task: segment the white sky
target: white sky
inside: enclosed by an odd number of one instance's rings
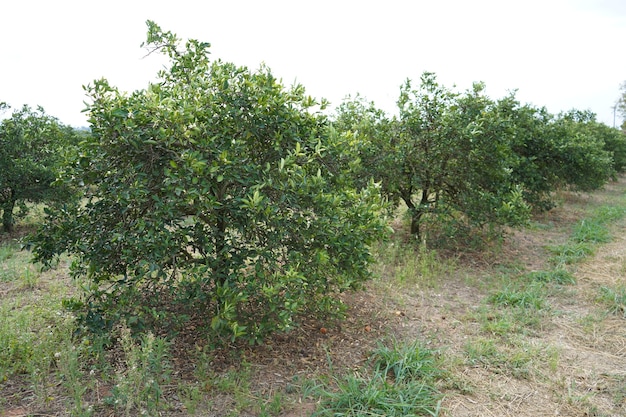
[[[336,105],[348,94],[360,93],[390,113],[394,111],[400,86],[407,77],[417,81],[423,71],[434,71],[443,84],[463,90],[476,81],[486,81],[488,95],[496,100],[515,88],[522,102],[547,107],[553,114],[573,108],[593,110],[602,122],[613,126],[613,107],[620,94],[620,84],[626,80],[626,0],[381,0],[377,1],[329,0],[301,1],[295,0],[124,0],[0,0],[0,100],[19,108],[22,104],[42,105],[48,113],[73,126],[87,126],[83,110],[85,97],[83,86],[102,76],[126,92],[144,88],[164,63],[139,47],[146,35],[145,20],[150,19],[182,38],[194,38],[212,43],[211,56],[255,69],[264,61],[286,85],[301,82],[312,96],[326,98]]]

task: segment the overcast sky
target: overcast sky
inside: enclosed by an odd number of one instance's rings
[[[125,92],[145,88],[164,63],[139,47],[147,35],[145,21],[149,19],[184,38],[193,38],[212,43],[211,56],[255,69],[264,61],[287,86],[296,81],[304,85],[311,96],[326,98],[337,105],[345,95],[359,93],[391,113],[394,109],[400,86],[407,77],[417,81],[423,71],[435,72],[443,84],[465,91],[475,81],[485,81],[488,95],[496,99],[515,89],[521,102],[547,107],[552,114],[574,108],[593,110],[602,122],[613,126],[613,106],[620,95],[620,84],[626,80],[626,0],[386,0],[382,1],[322,0],[220,0],[124,0],[54,0],[3,0],[0,11],[0,99],[15,107],[25,104],[42,105],[48,113],[73,126],[87,126],[83,103],[86,98],[82,87],[103,76]]]

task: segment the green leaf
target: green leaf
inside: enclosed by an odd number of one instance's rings
[[[120,118],[126,118],[128,115],[128,110],[121,108],[116,108],[110,113],[113,115]]]

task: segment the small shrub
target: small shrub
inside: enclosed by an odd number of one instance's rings
[[[253,70],[210,58],[209,43],[191,39],[183,44],[177,36],[148,20],[148,37],[145,46],[169,58],[169,65],[147,89],[127,94],[102,79],[86,87],[89,96],[90,134],[80,142],[80,153],[57,182],[80,189],[82,203],[49,206],[42,226],[30,237],[35,259],[50,267],[62,253],[74,256],[72,276],[86,279],[84,303],[72,303],[78,318],[89,330],[107,332],[117,323],[137,331],[164,329],[176,332],[192,314],[224,344],[239,339],[258,344],[271,333],[289,330],[297,319],[306,315],[331,316],[341,309],[341,292],[359,288],[371,277],[369,267],[373,261],[369,246],[387,234],[379,186],[372,181],[358,189],[351,184],[349,167],[336,162],[341,158],[356,160],[352,143],[329,130],[324,100],[314,101],[300,84],[285,88],[266,66]]]

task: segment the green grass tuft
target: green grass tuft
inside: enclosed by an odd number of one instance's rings
[[[612,238],[608,225],[615,221],[620,220],[626,216],[626,209],[621,207],[603,206],[593,212],[591,216],[578,222],[574,227],[572,234],[566,244],[553,246],[547,248],[553,255],[549,260],[556,265],[567,265],[576,263],[581,261],[595,253],[595,245],[610,242]]]
[[[496,292],[488,297],[488,302],[496,306],[509,307],[518,307],[528,309],[540,310],[546,307],[546,303],[541,286],[537,285],[532,285],[525,288],[517,288],[514,284]]]
[[[606,243],[612,240],[608,228],[603,224],[605,223],[593,218],[580,221],[575,227],[571,239],[573,242],[580,243]]]
[[[556,268],[549,271],[535,271],[525,274],[525,277],[532,281],[536,281],[546,283],[552,283],[562,285],[571,285],[576,284],[576,279],[570,272],[563,268]]]
[[[547,247],[549,251],[554,255],[549,258],[550,262],[557,266],[568,265],[580,262],[595,253],[595,249],[593,244],[588,242],[575,242],[573,241],[565,244]]]
[[[373,353],[374,370],[370,376],[357,373],[336,380],[337,390],[323,390],[320,401],[320,407],[313,416],[386,416],[390,417],[409,416],[438,416],[440,411],[441,395],[434,386],[434,382],[440,372],[437,368],[433,352],[424,348],[417,342],[406,345],[394,342],[390,348],[382,345]]]
[[[598,297],[598,301],[605,305],[608,309],[608,312],[611,314],[622,316],[626,318],[626,285],[620,285],[613,288],[604,286],[599,289],[600,293]]]

